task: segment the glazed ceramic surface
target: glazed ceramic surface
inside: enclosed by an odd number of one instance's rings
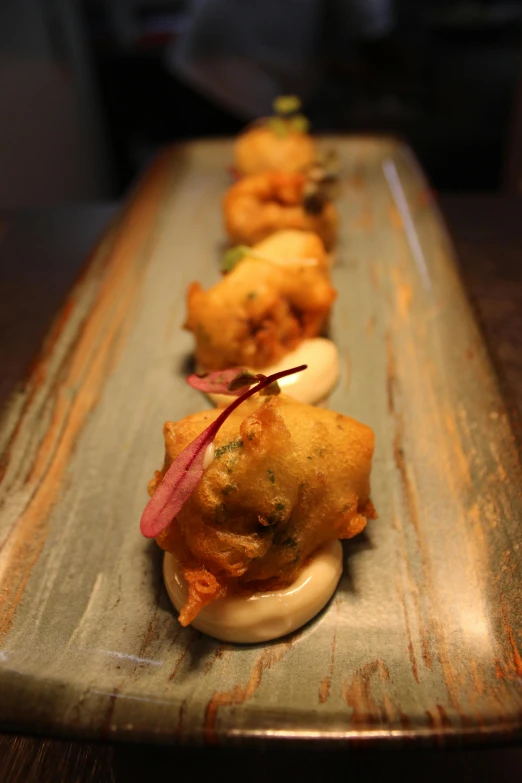
[[[0,718],[4,727],[50,733],[177,742],[307,738],[345,742],[449,741],[520,738],[522,734],[521,565],[522,476],[516,443],[496,378],[454,266],[451,248],[423,177],[407,149],[390,140],[334,138],[343,165],[343,187],[339,205],[343,233],[332,278],[339,292],[330,330],[342,356],[342,376],[328,406],[372,425],[377,438],[371,493],[380,517],[360,536],[344,545],[344,574],[335,597],[317,619],[290,637],[268,645],[242,646],[220,643],[178,624],[162,583],[162,552],[139,534],[139,517],[147,499],[146,483],[163,459],[162,425],[208,405],[184,380],[193,337],[183,330],[185,287],[194,279],[206,286],[217,281],[223,240],[219,200],[228,184],[229,142],[200,142],[169,149],[157,159],[99,245],[54,326],[31,373],[10,402],[1,419],[0,554]]]

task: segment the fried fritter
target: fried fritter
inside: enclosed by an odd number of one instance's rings
[[[207,291],[203,290],[199,283],[193,283],[187,291],[187,317],[185,328],[193,332],[196,339],[196,358],[198,365],[208,370],[239,366],[263,368],[276,362],[306,338],[314,337],[321,333],[336,294],[329,280],[325,251],[320,239],[309,232],[285,231],[277,233],[252,248],[257,257],[246,256],[218,283]]]
[[[277,135],[272,127],[268,125],[255,126],[245,131],[238,139],[235,145],[235,167],[242,175],[250,175],[273,171],[296,172],[303,171],[315,162],[317,155],[316,144],[310,135],[295,130],[287,123],[284,135]]]
[[[364,530],[367,519],[376,517],[370,498],[370,477],[374,438],[371,428],[340,414],[300,403],[288,396],[264,397],[256,394],[230,415],[216,437],[214,458],[193,494],[171,524],[157,539],[161,547],[176,554],[189,587],[189,597],[179,617],[183,625],[189,624],[203,607],[216,598],[236,593],[273,589],[292,583],[303,566],[318,547],[329,540],[350,538]],[[181,451],[219,415],[220,409],[190,415],[178,423],[167,422],[164,427],[166,454],[162,471],[157,471],[149,486],[151,496],[168,468]]]
[[[332,202],[328,200],[312,205],[312,209],[306,208],[306,195],[307,179],[303,174],[278,171],[245,177],[228,189],[223,200],[224,219],[229,238],[233,244],[252,244],[260,241],[275,231],[288,228],[315,232],[320,236],[327,250],[331,249],[336,241],[338,229],[338,215]]]

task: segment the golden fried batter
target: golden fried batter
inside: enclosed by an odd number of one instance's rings
[[[330,540],[351,538],[362,531],[368,518],[375,518],[375,513],[370,498],[370,475],[374,444],[373,432],[369,427],[335,412],[307,405],[284,395],[265,397],[256,394],[231,414],[219,431],[215,441],[215,458],[205,472],[196,490],[172,523],[157,539],[161,547],[176,554],[189,587],[189,597],[179,617],[183,625],[189,624],[203,607],[215,598],[238,592],[272,589],[291,583],[317,547]],[[191,415],[177,423],[167,422],[164,427],[166,454],[163,468],[149,484],[149,493],[153,494],[163,475],[177,455],[219,415],[220,408]]]
[[[223,205],[225,224],[229,238],[233,244],[252,244],[260,241],[275,231],[287,228],[315,232],[320,236],[327,250],[331,249],[336,241],[338,229],[338,216],[332,201],[327,201],[312,212],[306,210],[304,206],[305,192],[307,181],[303,174],[277,171],[245,177],[228,189],[224,196]]]
[[[290,229],[283,229],[275,232],[251,247],[258,254],[271,259],[276,263],[283,265],[288,262],[292,263],[300,259],[315,259],[320,267],[326,267],[329,262],[323,243],[319,236],[312,232]]]
[[[250,175],[272,171],[296,172],[304,170],[314,163],[317,157],[316,144],[310,135],[292,129],[291,125],[287,123],[285,135],[277,135],[269,125],[255,126],[245,131],[238,139],[235,145],[235,167],[242,175]]]
[[[252,250],[261,257],[245,257],[218,283],[207,291],[203,290],[199,283],[193,283],[187,291],[187,319],[184,327],[194,333],[196,340],[196,361],[207,370],[222,369],[235,366],[258,368],[270,366],[296,347],[303,339],[316,336],[321,333],[336,294],[329,280],[324,248],[318,236],[309,233],[285,230],[254,246]]]

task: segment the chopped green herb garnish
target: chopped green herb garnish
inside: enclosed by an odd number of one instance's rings
[[[310,124],[307,118],[303,114],[298,114],[290,120],[291,127],[293,131],[300,133],[306,134],[309,130]]]
[[[267,469],[268,478],[272,484],[275,484],[275,476],[272,470],[271,469]]]
[[[222,446],[215,450],[215,455],[214,455],[216,459],[220,458],[224,454],[238,448],[243,447],[243,439],[238,439],[240,440],[230,442]]]
[[[222,259],[222,271],[229,272],[250,252],[248,246],[242,245],[233,247],[226,251]]]
[[[279,115],[290,115],[298,112],[301,106],[301,102],[298,96],[292,95],[283,95],[278,97],[274,100],[273,105],[274,111]]]
[[[229,484],[222,488],[222,494],[226,496],[237,489],[237,485],[233,482],[229,483]]]
[[[280,138],[284,138],[288,134],[288,130],[287,123],[284,119],[278,116],[270,117],[267,121],[267,123],[275,135]]]
[[[296,96],[291,95],[287,96],[280,96],[274,100],[273,105],[275,116],[268,118],[267,123],[275,135],[281,138],[287,136],[289,132],[301,133],[306,134],[309,129],[309,122],[303,114],[298,113],[301,106],[301,100]]]

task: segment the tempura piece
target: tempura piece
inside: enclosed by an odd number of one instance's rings
[[[259,255],[271,259],[273,263],[284,265],[288,263],[292,264],[301,259],[315,260],[318,266],[324,268],[330,264],[322,241],[316,233],[291,229],[287,229],[274,232],[266,238],[253,246],[252,250]]]
[[[243,133],[236,142],[234,163],[237,171],[243,175],[253,175],[270,171],[299,172],[303,171],[313,164],[317,157],[317,152],[315,142],[308,134],[296,131],[289,127],[283,136],[276,134],[270,125],[262,125],[252,127]]]
[[[250,175],[272,171],[297,172],[305,170],[317,160],[317,152],[315,142],[307,132],[308,124],[306,118],[299,114],[300,102],[295,96],[282,96],[274,102],[275,116],[262,120],[246,130],[236,142],[234,164],[237,172],[243,175]]]
[[[188,625],[203,607],[216,598],[238,593],[270,590],[291,584],[317,548],[329,540],[352,538],[363,530],[367,520],[376,517],[370,498],[370,476],[375,436],[370,428],[340,414],[300,403],[287,396],[266,397],[256,394],[230,414],[216,436],[214,458],[191,496],[169,526],[156,538],[161,547],[175,554],[189,586],[188,600],[180,614],[180,623]],[[163,469],[157,472],[149,485],[149,494],[153,494],[172,462],[221,412],[222,408],[191,415],[177,423],[167,422],[164,427],[166,453]]]
[[[252,247],[252,256],[247,255],[218,283],[205,292],[199,283],[193,283],[187,291],[187,316],[185,328],[194,333],[196,341],[196,361],[199,366],[209,370],[238,366],[261,368],[269,366],[295,348],[305,339],[321,334],[336,294],[329,280],[325,251],[320,239],[315,234],[285,230]]]
[[[299,173],[277,172],[268,172],[253,176],[245,177],[228,189],[223,200],[224,219],[228,236],[233,244],[253,244],[262,240],[277,230],[292,229],[315,232],[320,236],[327,250],[331,249],[336,242],[338,230],[338,215],[332,202],[322,194],[313,193],[312,197],[307,196],[309,183],[305,175]]]

